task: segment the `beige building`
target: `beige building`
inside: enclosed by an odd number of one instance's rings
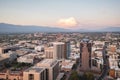
[[[46,77],[47,79],[45,80],[56,80],[57,77],[59,73],[59,62],[57,60],[51,59],[44,59],[44,60],[36,64],[37,67],[45,68],[46,70]]]
[[[23,80],[46,80],[47,76],[46,73],[46,69],[44,68],[42,68],[34,66],[35,67],[32,67],[28,69],[23,72]]]
[[[6,70],[8,71],[4,71],[0,72],[0,80],[23,80],[23,75],[21,71],[14,71]]]
[[[54,55],[53,57],[54,51],[53,47],[46,47],[45,50],[45,54],[46,58],[51,59],[53,59]]]
[[[65,51],[65,43],[61,42],[52,42],[51,44],[53,45],[49,47],[46,47],[45,50],[46,58],[51,59],[62,59],[66,58],[66,54],[67,55]]]
[[[67,60],[63,60],[60,64],[61,68],[61,71],[67,71],[65,72],[69,71],[68,72],[72,70],[73,67],[76,62],[76,61]]]
[[[13,50],[17,50],[18,48],[18,46],[0,46],[0,54],[8,53],[9,51]]]
[[[3,52],[3,49],[0,47],[0,54],[4,53]]]

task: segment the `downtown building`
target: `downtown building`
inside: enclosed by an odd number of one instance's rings
[[[57,60],[51,59],[45,59],[41,61],[35,65],[27,69],[23,70],[15,70],[15,71],[8,69],[9,70],[4,70],[1,72],[0,73],[0,80],[56,80],[59,73],[59,62]]]
[[[57,60],[53,59],[44,59],[44,60],[36,64],[36,66],[41,68],[45,68],[46,74],[45,73],[46,80],[56,80],[56,79],[59,74],[59,62]]]
[[[83,71],[90,71],[91,69],[91,52],[92,44],[89,39],[83,39],[80,43],[80,70]]]
[[[45,52],[46,58],[51,59],[67,59],[70,55],[70,43],[68,42],[52,42],[52,44],[51,42],[49,46],[45,48]]]
[[[63,43],[65,43],[64,47],[65,45],[65,53],[64,54],[66,59],[67,57],[67,60],[70,56],[71,51],[70,42],[70,41],[66,41]]]
[[[23,72],[23,80],[47,80],[46,73],[47,75],[46,69],[45,68],[41,68],[36,66],[34,66],[28,69]]]
[[[117,45],[110,44],[108,47],[108,52],[107,53],[109,57],[108,59],[109,61],[109,68],[110,68],[109,72],[109,76],[111,76],[113,78],[119,78],[118,80],[120,79],[120,50],[118,47],[117,49]],[[118,50],[119,50],[119,51],[118,52]]]
[[[51,59],[45,59],[41,61],[34,66],[28,69],[23,72],[23,80],[56,80],[56,79],[59,74],[59,62],[57,60]]]

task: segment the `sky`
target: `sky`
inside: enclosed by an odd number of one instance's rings
[[[120,0],[0,0],[0,23],[5,23],[21,25],[34,25],[43,26],[56,27],[74,29],[96,29],[108,27],[120,27]]]

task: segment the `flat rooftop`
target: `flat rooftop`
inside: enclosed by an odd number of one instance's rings
[[[65,73],[59,73],[59,75],[58,75],[56,80],[61,80],[63,78],[64,74]]]
[[[35,66],[31,67],[24,71],[27,72],[38,72],[38,73],[44,70],[44,68],[36,67],[38,66]]]
[[[65,44],[62,42],[52,42],[52,43],[57,45],[61,44]]]
[[[37,66],[44,67],[49,67],[54,65],[54,64],[58,61],[54,59],[45,59],[43,60],[37,64]]]
[[[1,57],[0,55],[0,61],[4,60],[10,58],[8,57]]]

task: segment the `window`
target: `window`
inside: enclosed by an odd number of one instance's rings
[[[49,76],[49,71],[50,70],[46,69],[46,80],[50,79],[48,78]]]
[[[6,79],[8,79],[8,75],[6,75]]]
[[[34,75],[33,74],[29,74],[29,80],[34,80]]]

